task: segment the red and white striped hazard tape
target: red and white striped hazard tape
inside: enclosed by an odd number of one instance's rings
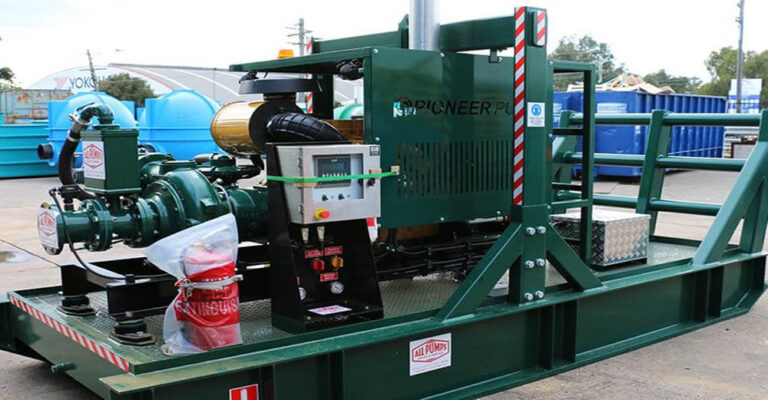
[[[375,242],[378,237],[378,232],[377,219],[375,218],[366,218],[366,221],[370,240],[372,243]]]
[[[515,25],[514,58],[515,62],[514,73],[514,142],[513,187],[513,204],[518,205],[522,205],[523,197],[523,179],[525,116],[525,21],[526,7],[515,8]]]
[[[306,108],[307,114],[312,114],[313,112],[313,102],[312,100],[313,94],[312,92],[308,92],[306,96]],[[307,42],[305,52],[306,55],[310,55],[312,52],[312,41],[311,39]],[[311,75],[308,75],[309,78],[311,78]]]
[[[536,19],[537,23],[536,28],[536,36],[535,45],[541,47],[546,46],[546,31],[547,17],[545,11],[536,11]]]
[[[56,331],[72,340],[126,372],[130,372],[130,364],[124,359],[118,356],[113,352],[104,346],[88,338],[42,312],[13,296],[10,296],[10,302],[18,308]]]

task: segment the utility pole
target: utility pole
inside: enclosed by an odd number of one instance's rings
[[[736,80],[736,113],[742,113],[742,90],[743,68],[744,55],[743,52],[743,38],[744,16],[744,6],[745,0],[739,0],[738,6],[739,8],[739,16],[736,21],[739,25],[739,33],[738,46]]]
[[[299,55],[304,57],[305,53],[307,34],[314,32],[310,30],[306,30],[304,20],[303,18],[299,18],[299,20],[297,24],[293,26],[287,27],[287,29],[294,30],[297,32],[286,35],[289,37],[297,37],[299,42],[289,42],[289,44],[298,45],[299,49]]]
[[[98,82],[97,78],[93,64],[92,58],[89,48],[87,51],[88,60],[89,64],[89,68],[92,80],[93,81],[94,91],[98,91]]]

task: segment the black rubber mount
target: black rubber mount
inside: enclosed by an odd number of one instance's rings
[[[154,336],[147,332],[147,326],[145,321],[141,319],[132,320],[117,321],[117,323],[110,333],[109,336],[118,342],[124,344],[138,346],[144,346],[154,344],[156,340]]]
[[[67,315],[80,316],[87,316],[96,314],[96,310],[90,306],[90,299],[85,295],[77,295],[75,296],[63,296],[61,301],[57,309],[61,312]]]

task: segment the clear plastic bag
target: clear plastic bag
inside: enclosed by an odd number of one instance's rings
[[[164,271],[177,278],[178,294],[166,311],[163,328],[164,345],[163,350],[167,355],[204,352],[208,350],[242,343],[239,320],[239,294],[237,281],[242,278],[235,274],[235,262],[237,258],[238,240],[236,220],[232,214],[228,214],[179,232],[165,238],[148,247],[144,252],[148,260]]]

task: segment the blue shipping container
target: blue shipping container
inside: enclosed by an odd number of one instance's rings
[[[685,94],[652,94],[636,92],[596,92],[596,113],[646,113],[661,109],[679,113],[724,113],[726,109],[726,97],[705,96]],[[669,154],[677,156],[710,157],[722,157],[723,147],[724,127],[673,127]],[[648,126],[605,126],[601,125],[596,127],[595,138],[595,151],[599,153],[626,154],[645,154]],[[583,93],[579,92],[570,93],[555,93],[555,105],[552,111],[556,111],[558,102],[563,110],[568,109],[576,111],[583,111]],[[636,177],[641,175],[642,169],[638,167],[595,166],[595,174],[599,176],[625,176]]]
[[[4,90],[0,90],[0,124],[24,124],[33,123],[39,121],[45,122],[48,118],[47,105],[49,101],[65,99],[71,94],[68,90],[23,89],[22,89],[8,89]]]

